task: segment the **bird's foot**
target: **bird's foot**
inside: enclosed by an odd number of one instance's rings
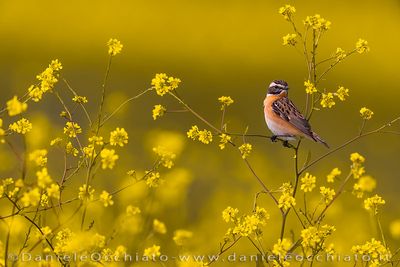
[[[291,146],[291,144],[286,140],[282,142],[282,145],[285,147],[290,148]]]
[[[270,138],[272,142],[277,142],[277,140],[278,136],[276,135],[272,135],[274,136],[270,136],[272,137]]]

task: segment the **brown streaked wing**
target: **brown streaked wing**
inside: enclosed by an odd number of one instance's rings
[[[289,98],[285,97],[284,97],[277,100],[272,103],[272,107],[273,111],[283,119],[288,122],[294,126],[302,132],[307,135],[314,139],[312,134],[311,127],[309,123],[300,112]]]

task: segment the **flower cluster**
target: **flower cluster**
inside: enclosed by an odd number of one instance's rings
[[[221,110],[224,110],[225,107],[229,106],[234,103],[234,100],[229,96],[222,96],[218,98],[218,101],[222,104],[221,106]]]
[[[118,146],[122,147],[126,144],[128,144],[129,139],[128,134],[124,128],[116,128],[115,130],[110,133],[110,137],[109,142],[110,140],[110,145],[115,146],[119,145]]]
[[[155,105],[152,111],[152,116],[154,121],[155,120],[160,117],[161,117],[165,114],[166,110],[166,108],[164,106],[160,105]]]
[[[320,193],[323,197],[323,199],[326,205],[328,205],[333,199],[336,194],[334,189],[333,189],[326,187],[322,186],[321,188],[320,186]]]
[[[232,140],[231,136],[228,135],[223,133],[218,137],[220,137],[220,141],[219,146],[221,150],[225,149],[226,145],[227,144],[232,141]]]
[[[77,123],[73,122],[66,122],[66,124],[64,128],[64,134],[65,134],[70,137],[73,138],[77,137],[77,133],[78,134],[82,133],[82,129],[81,128]]]
[[[246,143],[242,144],[239,148],[239,150],[243,159],[245,159],[251,154],[252,150],[252,145],[248,143]]]
[[[383,198],[377,195],[374,195],[374,196],[364,200],[364,207],[366,210],[370,210],[374,212],[375,215],[378,214],[378,207],[383,205],[386,203],[384,199],[381,199]]]
[[[286,211],[290,209],[292,207],[296,205],[296,201],[293,195],[294,190],[292,185],[288,183],[284,183],[280,188],[280,189],[282,192],[282,193],[278,200],[278,207],[284,211]]]
[[[325,239],[328,237],[336,230],[334,226],[327,225],[323,225],[318,227],[314,226],[311,226],[301,231],[301,236],[302,240],[301,243],[304,249],[309,249],[314,250],[323,249],[326,247],[325,243]]]
[[[338,176],[341,175],[341,170],[340,172],[339,168],[334,168],[327,176],[327,182],[329,183],[333,183]]]
[[[282,37],[283,41],[283,45],[295,46],[297,43],[297,39],[296,41],[297,35],[298,34],[288,34]]]
[[[212,133],[209,131],[205,129],[203,130],[199,130],[198,126],[195,125],[191,127],[191,128],[187,133],[188,138],[192,139],[193,140],[197,140],[204,144],[208,144],[212,142],[213,138]]]
[[[14,132],[19,133],[24,135],[32,130],[32,123],[30,123],[30,121],[24,118],[23,118],[19,120],[18,121],[13,123],[9,125],[9,129]]]
[[[307,94],[312,94],[317,92],[317,90],[314,84],[308,80],[304,82],[304,86],[307,88],[305,90]]]
[[[372,192],[376,187],[376,181],[373,177],[369,176],[361,176],[354,185],[353,188],[353,194],[356,195],[357,198],[361,198],[363,197],[365,192]]]
[[[365,244],[361,245],[356,245],[352,247],[352,252],[356,254],[365,255],[366,255],[369,260],[367,265],[373,267],[378,266],[382,266],[390,260],[392,256],[390,250],[385,247],[382,243],[382,242],[373,238],[372,237],[371,241],[367,241]]]
[[[352,163],[351,167],[351,171],[353,176],[355,179],[359,179],[365,172],[365,167],[364,169],[363,163],[365,162],[365,158],[361,155],[358,153],[353,153],[350,155],[350,159]]]
[[[296,11],[295,7],[294,7],[290,5],[286,5],[282,7],[279,10],[279,14],[281,14],[285,19],[286,20],[290,21],[292,17],[292,16]]]
[[[108,54],[111,56],[114,56],[118,54],[122,51],[123,45],[120,41],[114,38],[111,38],[107,43],[108,50]]]
[[[19,101],[17,96],[14,96],[13,98],[6,103],[9,116],[15,116],[22,113],[26,111],[28,106],[27,103]]]
[[[361,54],[367,52],[369,52],[370,48],[369,49],[368,43],[367,41],[363,39],[359,39],[356,44],[356,51]]]
[[[314,189],[316,185],[315,186],[316,181],[316,177],[308,173],[306,173],[301,179],[301,185],[300,189],[304,191],[305,192],[310,192]]]
[[[374,114],[374,112],[369,109],[365,107],[364,107],[360,109],[360,115],[362,119],[366,120],[370,120]]]
[[[175,158],[176,158],[176,154],[172,152],[167,150],[164,146],[153,147],[153,151],[159,158],[160,164],[169,169],[173,167]]]
[[[234,240],[237,236],[242,236],[247,237],[253,234],[260,235],[262,231],[261,227],[265,225],[267,220],[269,219],[269,215],[265,209],[257,206],[251,215],[247,215],[237,216],[239,210],[229,207],[222,212],[222,216],[225,222],[233,222],[234,227],[228,229],[226,236],[228,238],[232,236]]]
[[[151,84],[153,89],[155,89],[157,94],[161,96],[165,95],[165,94],[178,88],[179,84],[180,84],[181,80],[177,78],[167,76],[164,72],[159,74],[155,74],[157,75],[152,79]]]
[[[28,94],[31,99],[35,102],[37,102],[41,100],[43,96],[43,94],[47,92],[52,90],[57,82],[58,82],[59,75],[59,71],[63,68],[61,63],[60,63],[57,58],[56,60],[52,60],[48,67],[41,73],[35,77],[40,81],[40,86],[32,85],[28,88]]]
[[[317,14],[313,16],[307,16],[303,23],[307,28],[311,28],[314,30],[326,31],[327,30],[330,28],[331,22],[323,18],[318,14]]]

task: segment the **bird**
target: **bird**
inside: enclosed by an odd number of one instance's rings
[[[273,142],[277,141],[277,138],[284,140],[283,146],[289,146],[288,140],[296,140],[296,138],[306,138],[322,144],[328,148],[330,146],[312,130],[309,122],[288,97],[288,92],[289,88],[288,83],[283,80],[275,80],[270,83],[268,88],[266,97],[263,103],[264,105],[264,114],[266,123],[268,127],[273,134],[271,138]]]

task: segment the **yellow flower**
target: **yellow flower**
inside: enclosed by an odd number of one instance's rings
[[[104,145],[103,137],[99,136],[93,136],[88,139],[89,143],[94,144],[92,145],[97,145],[101,146]]]
[[[96,157],[97,154],[93,145],[89,145],[87,146],[82,148],[84,156],[88,158]]]
[[[231,222],[235,221],[236,217],[239,212],[240,211],[236,208],[233,208],[229,206],[222,212],[222,217],[224,221],[228,223],[228,222],[233,221]]]
[[[285,194],[291,194],[295,191],[294,190],[293,186],[289,183],[283,183],[282,186],[281,185],[279,189],[283,194],[287,193]]]
[[[327,176],[327,181],[328,183],[332,183],[334,182],[336,177],[340,175],[341,175],[341,171],[337,168],[334,168]]]
[[[349,96],[349,89],[344,88],[343,86],[339,86],[338,90],[334,94],[340,99],[338,100],[345,101],[346,97]]]
[[[50,68],[55,71],[60,71],[63,67],[61,63],[58,59],[55,59],[54,61],[53,59],[49,65],[49,69]]]
[[[57,60],[52,60],[52,62],[48,65],[50,66],[43,71],[43,72],[36,76],[36,77],[40,82],[40,90],[44,93],[53,89],[55,85],[58,81],[59,72],[62,68],[62,64],[56,59]],[[42,95],[36,93],[36,99],[32,99],[36,102],[40,100],[42,96]]]
[[[239,150],[241,154],[243,159],[245,159],[251,154],[252,150],[252,145],[248,143],[246,143],[242,144],[239,148]]]
[[[318,247],[316,246],[323,248],[325,247],[324,240],[329,236],[336,230],[334,226],[324,225],[318,228],[313,226],[311,226],[301,231],[302,245],[305,248],[309,248],[314,249]]]
[[[24,192],[24,193],[21,199],[22,205],[25,207],[32,206],[36,206],[38,205],[41,198],[41,194],[40,193],[39,188],[35,188],[27,192]]]
[[[86,97],[85,96],[81,96],[75,95],[72,100],[77,103],[82,104],[88,103],[88,101]]]
[[[154,152],[159,156],[160,162],[164,167],[169,168],[169,169],[173,167],[174,163],[173,161],[176,157],[176,154],[173,153],[165,149],[167,148],[160,146],[156,147],[158,148],[153,148],[153,152]]]
[[[62,142],[62,138],[61,138],[58,137],[54,139],[50,141],[50,146],[53,146],[58,145]]]
[[[32,129],[32,125],[29,120],[23,118],[18,121],[13,123],[10,126],[9,124],[9,129],[17,133],[23,134],[23,135],[31,131]]]
[[[336,51],[335,56],[337,61],[341,61],[342,60],[347,56],[345,52],[342,48],[337,48]]]
[[[161,178],[161,177],[159,172],[154,172],[146,171],[146,174],[145,181],[148,187],[153,188],[155,188],[159,186],[163,181]]]
[[[316,181],[316,177],[308,173],[306,173],[304,177],[301,178],[301,190],[303,190],[305,192],[310,192],[314,189],[316,185],[315,186]]]
[[[355,152],[356,153],[352,153],[350,156],[350,160],[354,163],[358,163],[360,164],[365,162],[365,158],[361,155],[359,153]]]
[[[193,233],[190,231],[185,230],[181,229],[174,231],[173,241],[179,246],[182,246],[186,244],[188,240],[192,238],[193,237]]]
[[[58,184],[54,184],[54,183],[52,184],[48,187],[46,189],[47,195],[50,197],[54,197],[52,198],[59,199],[60,197],[60,189]]]
[[[353,195],[354,193],[357,197],[358,198],[362,198],[364,194],[364,192],[372,192],[376,187],[376,180],[370,176],[363,176],[354,184],[353,189]]]
[[[77,134],[82,133],[82,129],[81,128],[77,123],[73,122],[66,122],[66,124],[64,128],[64,134],[65,134],[70,137],[73,138],[77,136]]]
[[[112,131],[110,134],[110,145],[115,146],[120,145],[118,146],[122,147],[126,144],[128,144],[128,140],[129,140],[128,134],[125,130],[124,128],[116,128],[116,130]]]
[[[386,248],[384,244],[381,243],[381,241],[376,240],[372,237],[371,241],[367,241],[365,244],[361,245],[357,245],[352,247],[352,252],[356,254],[364,255],[368,256],[368,266],[374,267],[378,266],[382,266],[391,259],[392,256],[390,250]]]
[[[333,199],[336,194],[334,190],[335,189],[328,188],[323,186],[321,187],[320,188],[320,192],[323,197],[325,201],[325,204],[328,205]]]
[[[112,199],[112,195],[106,191],[103,190],[99,197],[101,202],[103,203],[104,207],[112,206],[114,203],[114,201]]]
[[[296,37],[297,39],[297,34],[288,34],[282,37],[283,41],[283,45],[286,45],[295,46],[297,42]]]
[[[334,100],[333,99],[333,94],[329,92],[330,93],[324,94],[326,93],[322,93],[322,98],[320,102],[321,106],[325,108],[327,107],[330,108],[334,106],[335,104]]]
[[[126,208],[126,214],[129,216],[133,216],[141,213],[141,211],[139,207],[135,207],[131,205],[128,205]]]
[[[53,182],[48,172],[47,168],[42,168],[42,170],[36,172],[37,179],[37,183],[40,188],[46,188],[47,186]]]
[[[111,149],[103,149],[100,153],[101,161],[102,165],[102,169],[113,169],[115,165],[115,163],[119,158],[119,156],[115,154],[115,150]]]
[[[66,153],[72,155],[76,157],[77,155],[78,157],[79,151],[73,146],[72,142],[68,142],[65,147],[65,149]]]
[[[204,130],[198,132],[198,140],[204,144],[210,144],[208,143],[212,142],[212,133],[209,131],[204,129]]]
[[[292,15],[296,12],[296,11],[295,7],[294,7],[290,5],[286,5],[284,6],[279,8],[279,14],[283,15],[286,21],[287,19],[287,21],[291,20]]]
[[[44,92],[39,87],[32,85],[28,88],[28,94],[31,99],[35,102],[37,102],[41,100]]]
[[[222,104],[221,109],[222,110],[226,107],[234,103],[234,100],[229,96],[222,96],[218,98],[218,101]]]
[[[199,134],[199,130],[198,126],[194,125],[195,126],[192,126],[190,130],[187,133],[188,138],[193,139],[191,140],[195,140],[197,139]]]
[[[396,239],[399,239],[400,237],[400,219],[397,219],[393,221],[390,224],[389,229],[392,237]]]
[[[310,27],[314,29],[315,30],[319,30],[324,31],[322,30],[327,30],[330,28],[331,22],[323,18],[318,14],[317,14],[313,16],[307,16],[304,22],[304,24],[306,27]]]
[[[149,258],[155,258],[160,256],[161,255],[160,250],[160,246],[154,245],[153,246],[145,249],[143,255],[144,256],[148,257]]]
[[[161,74],[156,74],[155,78],[152,79],[151,84],[154,89],[155,89],[157,94],[161,96],[165,95],[165,94],[178,88],[179,85],[181,81],[180,79],[172,77],[168,77],[165,73],[159,73]]]
[[[85,184],[80,187],[79,188],[78,198],[81,200],[93,200],[94,197],[94,193],[95,191],[89,184],[88,188],[86,184]]]
[[[256,210],[250,215],[246,215],[238,218],[234,221],[235,225],[235,227],[231,231],[233,235],[238,235],[246,237],[254,233],[262,234],[261,226],[265,225],[267,220],[269,219],[269,215],[264,208],[256,207]]]
[[[278,241],[277,243],[273,245],[272,253],[275,255],[283,257],[286,256],[286,255],[288,251],[291,247],[292,246],[292,242],[289,240],[285,238],[281,239],[278,239]]]
[[[378,215],[378,207],[385,204],[385,200],[381,199],[383,198],[381,197],[376,194],[374,196],[364,200],[364,208],[367,210],[372,210],[376,216],[377,213]]]
[[[20,102],[17,97],[18,96],[14,96],[13,98],[6,103],[9,116],[15,116],[22,113],[27,110],[28,105],[26,104],[28,103]]]
[[[360,117],[361,115],[362,119],[367,120],[371,119],[374,114],[374,112],[369,109],[365,107],[364,107],[360,109]]]
[[[350,156],[350,160],[352,161],[351,170],[352,174],[355,179],[359,179],[365,172],[365,170],[362,164],[364,163],[365,159],[365,158],[358,153],[352,153]]]
[[[278,201],[278,207],[286,211],[291,208],[291,207],[296,205],[296,201],[295,199],[290,193],[284,192],[280,197]]]
[[[306,87],[306,90],[305,90],[307,94],[312,94],[316,92],[317,92],[317,90],[314,84],[308,80],[304,82],[304,86]]]
[[[231,136],[230,136],[226,134],[222,134],[218,136],[220,137],[220,142],[219,146],[221,150],[225,149],[227,143],[232,141],[230,140],[232,139]]]
[[[164,223],[156,219],[154,219],[153,222],[153,231],[156,233],[165,234],[167,233],[167,229]]]
[[[365,40],[360,38],[357,42],[356,45],[356,51],[361,54],[367,52],[369,52],[370,48],[369,49],[368,42]]]
[[[154,121],[155,120],[160,117],[161,117],[165,114],[166,110],[166,108],[164,106],[160,105],[155,105],[152,111],[152,116]]]
[[[46,149],[38,149],[29,154],[29,160],[35,162],[36,165],[40,167],[42,167],[46,165],[48,160],[47,157],[47,153],[48,153]]]
[[[120,53],[123,47],[123,45],[119,40],[112,38],[107,42],[108,52],[108,54],[112,56],[114,56]]]

